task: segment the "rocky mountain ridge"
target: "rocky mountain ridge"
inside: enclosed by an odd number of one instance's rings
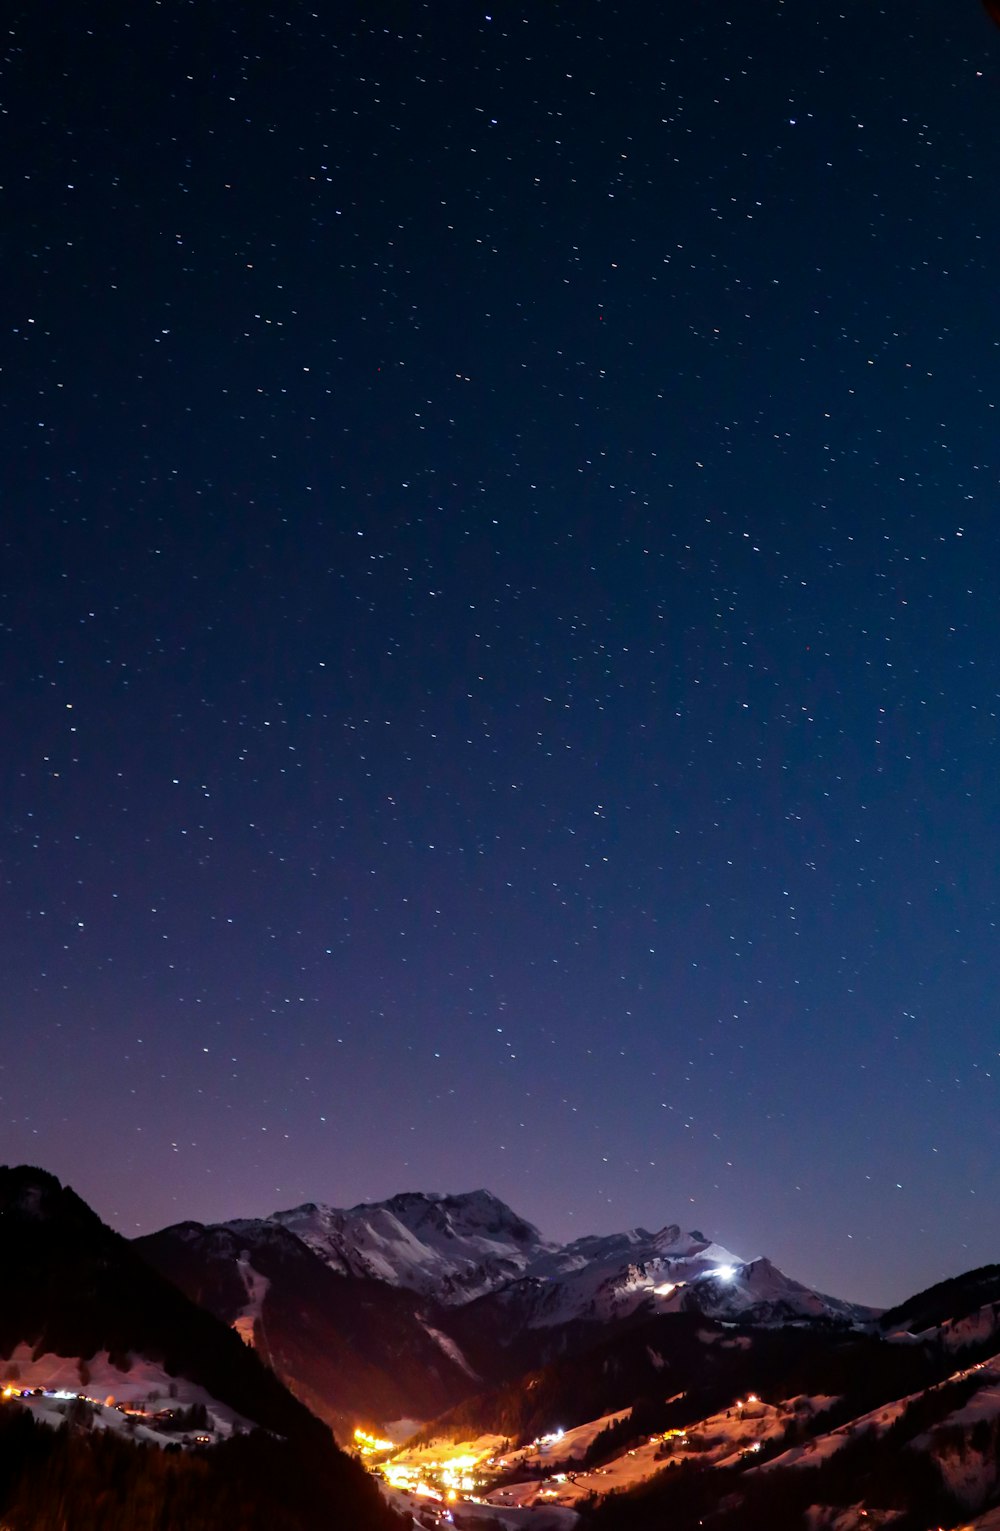
[[[249,1493],[269,1508],[298,1502],[289,1526],[317,1524],[315,1506],[347,1495],[356,1505],[348,1523],[373,1526],[386,1518],[320,1427],[259,1363],[263,1360],[338,1430],[385,1421],[410,1438],[403,1452],[381,1452],[387,1492],[407,1516],[438,1527],[449,1517],[419,1496],[476,1480],[475,1498],[455,1505],[455,1522],[474,1514],[514,1526],[566,1524],[588,1505],[596,1531],[642,1531],[651,1524],[733,1531],[779,1526],[785,1531],[919,1531],[984,1525],[1000,1501],[1000,1266],[947,1280],[881,1315],[812,1292],[761,1258],[745,1262],[699,1233],[672,1226],[554,1244],[485,1192],[461,1198],[414,1194],[346,1212],[315,1207],[212,1226],[184,1223],[131,1245],[105,1227],[80,1199],[39,1170],[0,1171],[0,1350],[7,1358],[9,1399],[0,1408],[0,1457],[6,1448],[20,1502],[50,1513],[50,1481],[72,1483],[75,1510],[111,1471],[137,1501],[152,1492],[170,1507],[165,1531],[236,1524]],[[172,1457],[155,1440],[170,1425],[142,1410],[142,1396],[173,1378],[183,1403],[192,1384],[199,1389],[203,1443]],[[89,1377],[101,1391],[121,1390],[128,1409],[112,1432],[95,1399],[92,1423],[66,1379]],[[61,1390],[23,1399],[30,1387]]]
[[[486,1190],[455,1195],[411,1191],[382,1202],[342,1209],[311,1203],[258,1219],[238,1219],[219,1225],[181,1224],[135,1241],[140,1254],[259,1349],[261,1355],[342,1438],[360,1424],[399,1433],[399,1421],[422,1421],[446,1411],[478,1391],[509,1383],[525,1371],[578,1352],[655,1316],[700,1316],[718,1322],[776,1325],[825,1323],[851,1329],[874,1325],[877,1313],[822,1295],[786,1276],[765,1259],[746,1261],[699,1231],[668,1224],[655,1232],[640,1228],[557,1244]]]
[[[563,1245],[544,1238],[537,1229],[486,1190],[453,1195],[419,1192],[401,1194],[383,1202],[338,1209],[313,1203],[275,1214],[259,1226],[278,1224],[296,1234],[335,1272],[405,1287],[448,1307],[505,1292],[519,1323],[540,1327],[582,1319],[600,1322],[625,1316],[642,1304],[658,1311],[699,1310],[732,1317],[753,1315],[756,1322],[825,1318],[852,1323],[872,1322],[878,1311],[829,1297],[787,1277],[766,1259],[744,1260],[697,1230],[686,1231],[671,1223],[654,1233],[641,1227],[610,1235],[587,1235]]]

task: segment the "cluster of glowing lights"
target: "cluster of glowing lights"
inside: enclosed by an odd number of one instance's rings
[[[463,1499],[472,1504],[488,1503],[479,1497],[493,1473],[507,1468],[507,1459],[497,1458],[487,1451],[476,1454],[466,1448],[446,1457],[413,1463],[391,1459],[380,1464],[377,1470],[393,1489],[440,1505],[442,1519],[451,1520],[447,1507]],[[356,1447],[364,1455],[386,1454],[396,1449],[391,1443],[358,1428],[354,1433]],[[568,1479],[566,1472],[553,1473],[546,1487],[537,1486],[534,1502],[558,1500],[563,1497]],[[684,1449],[692,1443],[684,1428],[671,1428],[648,1438],[649,1445],[668,1444]],[[535,1438],[525,1452],[545,1450],[563,1441],[566,1432],[560,1427]],[[734,1402],[733,1409],[741,1414],[747,1408],[762,1403],[758,1394],[750,1393]],[[727,1272],[736,1275],[737,1267],[724,1267],[705,1274],[721,1277]],[[747,1453],[760,1453],[762,1441],[754,1441],[744,1448]],[[626,1454],[634,1457],[638,1452],[634,1449]],[[680,1458],[675,1457],[671,1465],[678,1465]]]
[[[475,1504],[485,1503],[478,1495],[484,1489],[484,1480],[508,1466],[506,1459],[497,1458],[488,1451],[475,1454],[465,1449],[445,1458],[414,1463],[390,1460],[382,1463],[378,1469],[388,1484],[395,1489],[445,1506],[455,1504],[461,1497]],[[364,1455],[384,1454],[397,1449],[390,1443],[359,1429],[354,1432],[357,1449]],[[685,1448],[692,1442],[684,1428],[671,1428],[648,1438],[649,1445],[662,1444]],[[536,1501],[560,1499],[565,1491],[558,1487],[568,1481],[566,1472],[552,1473],[549,1485],[537,1489]],[[565,1430],[560,1427],[535,1438],[525,1452],[546,1450],[564,1440]],[[741,1415],[747,1408],[762,1404],[759,1395],[749,1392],[746,1397],[737,1399],[731,1407]],[[727,1266],[704,1273],[722,1279],[733,1279],[739,1267]],[[747,1453],[760,1453],[762,1441],[754,1441],[744,1448]],[[683,1282],[665,1285],[670,1291]],[[658,1295],[666,1295],[664,1288],[656,1288]],[[627,1454],[635,1457],[636,1449]]]
[[[379,1468],[383,1477],[391,1487],[423,1498],[452,1502],[457,1500],[459,1493],[468,1494],[479,1486],[471,1473],[487,1455],[464,1452],[444,1460],[428,1462],[411,1466],[404,1462],[389,1461]]]
[[[114,1410],[129,1419],[147,1422],[154,1431],[160,1423],[175,1417],[177,1408],[167,1408],[156,1412],[135,1402],[128,1403],[116,1401],[115,1395],[109,1394],[101,1399],[65,1388],[19,1387],[12,1383],[6,1383],[0,1391],[0,1400],[20,1399],[29,1402],[39,1398],[64,1403],[76,1401],[87,1404],[97,1409]],[[210,1444],[214,1438],[211,1434],[199,1433],[192,1438],[196,1444]]]
[[[85,1394],[65,1389],[56,1389],[36,1387],[21,1388],[9,1383],[4,1386],[0,1395],[4,1399],[42,1397],[63,1402],[78,1400],[100,1406],[102,1401]],[[140,1418],[146,1417],[148,1411],[140,1406],[117,1404],[113,1395],[108,1395],[102,1402],[106,1408],[116,1407],[120,1412]]]
[[[83,1399],[85,1395],[63,1389],[19,1388],[7,1383],[3,1388],[1,1396],[5,1399],[37,1396],[38,1395],[62,1401],[70,1401],[78,1398]],[[88,1402],[98,1402],[98,1400],[87,1399]]]
[[[389,1452],[395,1449],[394,1443],[379,1438],[359,1428],[355,1428],[353,1436],[357,1450],[364,1456],[369,1456]]]

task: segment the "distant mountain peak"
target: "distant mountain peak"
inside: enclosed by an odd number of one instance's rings
[[[385,1282],[454,1307],[494,1293],[529,1328],[580,1320],[598,1323],[623,1317],[644,1307],[656,1312],[699,1311],[720,1317],[770,1323],[821,1317],[861,1323],[872,1315],[792,1281],[764,1258],[747,1262],[697,1229],[685,1230],[677,1223],[667,1223],[654,1234],[641,1226],[617,1234],[583,1236],[566,1245],[550,1242],[492,1192],[482,1188],[466,1192],[405,1191],[386,1200],[339,1209],[311,1202],[275,1215],[271,1221],[293,1233],[338,1274]]]
[[[353,1428],[357,1418],[386,1421],[426,1417],[518,1365],[533,1366],[666,1320],[666,1332],[691,1336],[703,1325],[720,1347],[743,1348],[745,1340],[725,1336],[727,1325],[766,1330],[791,1325],[829,1330],[872,1328],[876,1314],[830,1298],[784,1275],[765,1256],[747,1260],[696,1228],[687,1230],[678,1222],[582,1236],[564,1244],[548,1240],[497,1196],[483,1187],[457,1193],[405,1190],[383,1201],[338,1208],[312,1200],[264,1219],[237,1220],[204,1228],[186,1223],[142,1242],[184,1286],[252,1341],[338,1429]]]
[[[663,1255],[688,1258],[709,1248],[711,1241],[699,1230],[683,1231],[678,1224],[669,1224],[652,1236],[647,1235],[656,1250]]]
[[[542,1239],[540,1233],[491,1192],[480,1189],[459,1194],[407,1191],[383,1201],[341,1209],[310,1203],[274,1214],[273,1220],[293,1232],[339,1274],[385,1281],[454,1304],[494,1290],[522,1274],[532,1259],[555,1248]]]

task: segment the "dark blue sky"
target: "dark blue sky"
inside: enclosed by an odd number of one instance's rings
[[[18,8],[5,56],[2,643],[4,765],[0,1155],[54,1169],[125,1232],[318,1200],[347,1204],[403,1190],[489,1187],[554,1236],[679,1221],[843,1296],[881,1302],[1000,1255],[998,440],[1000,436],[1000,35],[976,1],[627,3],[305,5],[139,3]]]

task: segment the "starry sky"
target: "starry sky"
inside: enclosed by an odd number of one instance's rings
[[[730,0],[369,3],[137,0],[127,6],[16,5],[4,47],[3,541],[0,577],[2,739],[0,1157],[51,1168],[124,1232],[269,1211],[313,1198],[343,1206],[409,1189],[492,1189],[554,1238],[676,1221],[844,1297],[883,1303],[1000,1255],[1000,610],[1000,137],[1000,33],[977,0]]]

